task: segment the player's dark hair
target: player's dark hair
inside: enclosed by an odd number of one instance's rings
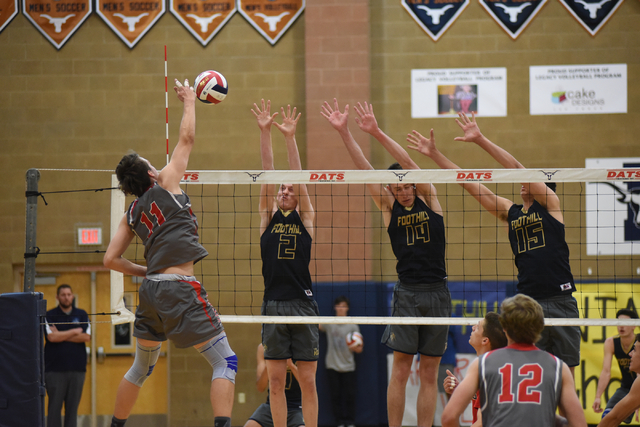
[[[137,153],[131,152],[123,157],[115,170],[119,183],[119,188],[127,195],[131,194],[138,197],[142,196],[147,189],[151,186],[152,182],[148,172],[150,169],[148,163],[141,159]]]
[[[551,189],[555,194],[556,192],[557,184],[554,182],[545,182],[546,186]]]
[[[72,289],[70,285],[66,284],[62,284],[57,287],[56,295],[59,295],[61,290],[63,289],[67,289],[67,288],[72,291]]]
[[[388,170],[403,170],[403,167],[397,162],[396,162],[392,164],[388,167]]]
[[[345,302],[350,309],[350,303],[349,299],[345,296],[338,296],[334,301],[334,306],[339,304]]]
[[[636,311],[629,309],[625,308],[617,311],[616,316],[616,318],[619,318],[620,315],[625,315],[631,318],[632,319],[638,319],[639,317]]]
[[[500,318],[498,314],[494,312],[487,312],[484,318],[483,331],[483,336],[489,339],[492,351],[493,350],[507,346],[507,339],[504,332],[503,328],[500,322]]]
[[[534,344],[540,339],[542,330],[544,329],[544,314],[541,305],[530,297],[522,294],[518,294],[513,297],[507,298],[502,302],[501,307],[500,322],[505,332],[514,343]]]

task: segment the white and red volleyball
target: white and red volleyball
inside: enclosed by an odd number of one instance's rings
[[[209,104],[217,104],[224,100],[227,94],[228,86],[226,79],[220,72],[209,70],[201,73],[195,78],[194,89],[197,97],[201,102]]]
[[[353,349],[357,347],[358,346],[363,344],[363,336],[358,332],[350,332],[352,333],[348,333],[346,337],[346,341],[348,348]]]

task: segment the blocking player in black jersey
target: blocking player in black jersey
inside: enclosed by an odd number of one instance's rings
[[[598,413],[603,412],[602,419],[611,411],[614,406],[628,394],[637,376],[637,374],[629,369],[631,359],[630,354],[634,348],[636,334],[634,326],[617,326],[618,335],[606,339],[604,345],[604,354],[602,370],[598,378],[598,384],[595,399],[592,406],[594,412]],[[601,407],[601,397],[603,393],[608,386],[611,378],[611,367],[613,356],[617,359],[621,374],[620,386],[608,400],[604,411]],[[620,309],[616,314],[616,319],[638,319],[638,315],[635,311],[628,309]],[[633,412],[624,421],[629,424],[633,417]]]
[[[174,88],[180,101],[184,104],[178,142],[168,165],[159,172],[145,159],[134,153],[125,155],[115,170],[123,193],[137,196],[122,219],[104,257],[104,266],[126,274],[145,277],[139,291],[139,305],[137,309],[133,335],[137,338],[136,352],[133,364],[119,385],[111,427],[124,427],[143,384],[151,374],[160,354],[161,342],[170,338],[178,348],[195,347],[214,368],[209,396],[217,427],[230,427],[237,362],[237,357],[230,347],[218,314],[208,301],[206,291],[194,276],[194,263],[205,257],[208,251],[198,242],[197,220],[191,209],[189,197],[180,189],[180,182],[185,173],[195,137],[195,93],[187,80],[182,84],[176,80]],[[136,264],[122,257],[135,235],[144,243],[146,266]]]
[[[260,225],[260,240],[265,288],[261,314],[271,316],[319,316],[318,306],[313,297],[309,267],[315,214],[306,185],[282,184],[278,187],[262,184],[259,206],[261,220]],[[262,341],[269,379],[269,397],[274,427],[287,427],[287,405],[285,395],[287,359],[295,360],[298,370],[298,378],[302,394],[302,411],[307,427],[317,427],[318,411],[318,400],[315,380],[319,350],[319,332],[317,324],[262,324]],[[279,124],[273,120],[278,113],[270,114],[270,101],[262,101],[260,108],[256,103],[252,110],[260,129],[260,146],[263,170],[274,170],[271,136],[271,125],[276,126],[284,135],[287,148],[289,165],[292,170],[301,170],[301,164],[295,137],[295,131],[300,114],[296,115],[296,108],[287,107],[287,112],[282,107],[283,123]]]
[[[503,300],[500,311],[500,321],[508,341],[508,347],[488,352],[472,362],[464,379],[455,390],[442,415],[442,427],[459,426],[459,418],[474,394],[479,391],[482,415],[482,425],[486,427],[512,427],[517,425],[524,427],[555,426],[556,421],[555,412],[558,407],[565,416],[569,426],[586,426],[586,419],[575,391],[572,374],[566,364],[558,358],[534,346],[544,327],[544,316],[541,306],[532,298],[522,294]]]
[[[576,290],[569,262],[569,249],[565,239],[565,230],[559,197],[554,192],[555,184],[550,187],[542,183],[522,183],[520,194],[524,204],[516,204],[510,200],[497,196],[485,186],[476,182],[461,182],[461,186],[489,212],[507,224],[510,243],[518,271],[518,292],[532,297],[542,305],[546,318],[578,318],[579,314],[576,301],[571,294]],[[580,364],[580,330],[578,326],[556,327],[546,327],[537,346],[557,356],[568,364],[573,375],[574,367]],[[473,116],[471,121],[464,113],[459,113],[458,125],[463,129],[465,135],[454,140],[476,143],[506,168],[523,169],[523,165],[510,154],[487,139],[480,131]],[[436,147],[432,131],[429,139],[413,131],[407,138],[412,148],[428,156],[442,169],[461,169],[444,155]]]
[[[367,188],[375,203],[381,211],[397,261],[398,281],[394,289],[393,306],[393,316],[404,317],[451,317],[451,300],[448,288],[445,264],[445,232],[442,211],[435,187],[430,184],[399,183],[384,185],[368,183]],[[388,421],[390,427],[401,427],[405,405],[405,390],[415,353],[420,353],[420,385],[417,404],[418,426],[432,426],[438,393],[437,382],[439,361],[446,348],[448,329],[447,325],[409,326],[389,325],[386,329],[381,341],[394,351],[392,371],[387,394]],[[400,169],[419,169],[405,150],[379,128],[371,105],[358,103],[356,122],[361,129],[376,138],[397,161]],[[332,107],[325,101],[321,113],[339,133],[357,169],[368,170],[373,169],[348,129],[349,104],[345,106],[345,112],[341,113],[336,99]]]
[[[287,359],[287,368],[285,386],[285,392],[288,412],[287,415],[287,427],[299,427],[304,426],[304,422],[301,403],[301,390],[297,379],[298,373],[297,366],[291,359]],[[245,424],[244,427],[274,427],[271,411],[269,395],[267,401],[260,405]],[[268,389],[268,375],[266,363],[264,356],[264,347],[260,343],[257,350],[256,383],[257,390],[261,393]]]
[[[619,426],[627,416],[627,414],[632,413],[640,408],[640,379],[636,377],[627,395],[615,405],[611,411],[607,415],[603,417],[597,427],[612,427]],[[629,369],[637,374],[640,374],[640,334],[638,334],[632,351],[629,353],[630,357]]]

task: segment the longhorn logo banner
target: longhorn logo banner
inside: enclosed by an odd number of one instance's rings
[[[303,11],[305,7],[305,0],[237,0],[239,11],[260,34],[267,39],[272,46],[282,37],[287,30],[295,21]]]
[[[560,0],[561,3],[587,31],[593,36],[601,29],[622,3],[625,0],[587,0]]]
[[[448,28],[452,25],[462,12],[469,4],[471,0],[447,0],[445,3],[440,0],[402,0],[402,5],[423,30],[436,42]]]
[[[524,1],[520,0],[480,0],[480,3],[510,37],[515,40],[524,30],[535,17],[546,3],[548,0],[528,0]]]
[[[39,32],[59,50],[68,40],[89,16],[92,12],[92,4],[91,0],[22,0],[24,14],[31,23],[37,28]]]
[[[132,49],[153,26],[157,21],[166,11],[165,0],[96,0],[97,13],[128,47]]]
[[[18,13],[19,4],[17,0],[0,0],[0,32],[9,24]]]
[[[170,11],[188,30],[203,46],[206,46],[209,42],[224,26],[235,13],[237,11],[236,4],[236,0],[170,0]]]

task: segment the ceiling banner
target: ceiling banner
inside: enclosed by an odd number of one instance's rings
[[[128,47],[132,49],[153,26],[166,11],[165,0],[149,0],[145,1],[135,0],[96,0],[97,13]]]
[[[224,26],[235,13],[237,11],[236,4],[236,0],[170,0],[170,11],[188,30],[203,46],[206,46],[211,40]]]
[[[471,0],[451,0],[443,4],[441,0],[423,0],[419,4],[414,0],[401,0],[402,5],[423,30],[436,42],[448,28],[452,25],[462,12],[469,4]]]
[[[14,17],[18,14],[19,6],[18,0],[0,0],[0,32],[12,21]]]
[[[593,36],[601,29],[622,3],[625,0],[601,0],[597,1],[589,0],[560,0],[561,3],[587,31]]]
[[[295,21],[305,8],[305,0],[237,0],[238,8],[239,11],[259,33],[269,41],[271,45],[275,45],[288,29]]]
[[[516,39],[524,30],[535,17],[546,3],[548,0],[530,0],[526,1],[510,0],[480,0],[480,3],[492,17],[512,39]]]
[[[23,12],[27,18],[38,30],[47,39],[59,50],[68,40],[89,16],[93,12],[91,0],[22,0]]]

